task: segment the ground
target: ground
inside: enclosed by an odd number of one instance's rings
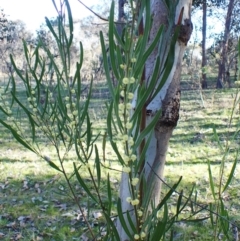
[[[203,91],[197,90],[186,90],[182,91],[180,118],[170,143],[165,172],[165,183],[162,196],[170,190],[167,185],[171,186],[182,176],[183,178],[177,191],[172,196],[168,203],[170,216],[175,210],[177,201],[179,197],[178,192],[184,191],[184,196],[188,196],[194,185],[193,197],[197,198],[192,203],[188,203],[179,219],[181,222],[176,223],[173,228],[174,240],[212,240],[213,231],[210,227],[210,221],[207,219],[197,224],[182,221],[191,216],[192,209],[200,209],[197,204],[204,205],[214,201],[209,180],[208,161],[211,167],[213,180],[217,188],[219,180],[219,170],[228,146],[227,153],[224,163],[224,181],[226,183],[236,156],[236,152],[240,145],[240,110],[236,104],[234,109],[234,100],[238,90],[233,88],[220,90],[213,89]],[[78,240],[87,236],[86,227],[82,217],[70,196],[64,180],[60,173],[49,166],[47,162],[41,159],[15,142],[8,132],[0,125],[0,240]],[[106,118],[104,100],[107,96],[105,84],[95,85],[97,89],[91,107],[91,115],[95,134],[104,130],[106,123]],[[237,166],[230,186],[223,198],[229,212],[230,219],[240,227],[239,203],[240,189],[239,166]],[[104,233],[104,223],[99,210],[93,208],[89,217],[94,228],[100,235]],[[77,181],[73,180],[73,186],[77,193],[86,212],[91,205],[91,201]],[[116,204],[120,172],[110,170],[111,176],[110,180],[113,193],[113,203]],[[106,165],[113,169],[120,169],[112,150],[108,146]],[[56,161],[53,149],[45,138],[40,144],[51,160]],[[72,170],[72,163],[77,160],[73,151],[69,157],[66,166],[69,174]],[[208,210],[203,210],[191,219],[210,217]],[[108,171],[107,169],[102,180],[104,188]],[[108,202],[107,198],[103,191],[103,199]],[[84,169],[80,170],[84,174]]]

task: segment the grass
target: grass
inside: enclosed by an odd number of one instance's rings
[[[63,178],[45,162],[15,142],[9,133],[0,125],[0,240],[52,240],[79,240],[80,236],[86,232],[86,227],[76,206],[69,196]],[[165,182],[172,186],[182,175],[183,177],[179,190],[183,189],[186,196],[190,193],[191,188],[195,185],[194,192],[198,194],[197,202],[207,204],[213,201],[210,189],[207,166],[207,160],[211,162],[214,179],[217,185],[219,168],[224,152],[220,149],[213,132],[213,127],[215,127],[219,136],[219,143],[225,147],[227,139],[231,139],[240,126],[240,109],[235,109],[231,127],[229,124],[236,89],[217,90],[211,89],[202,92],[202,99],[199,91],[183,91],[179,123],[170,142],[165,171]],[[179,222],[174,227],[174,240],[212,240],[212,231],[208,220],[199,224]],[[240,217],[239,212],[240,204],[239,200],[240,194],[240,169],[238,165],[229,190],[225,195],[225,202],[228,208],[230,217],[240,226]],[[106,116],[104,104],[103,95],[97,97],[97,92],[106,93],[102,83],[100,87],[95,93],[96,97],[91,104],[90,114],[93,119],[94,134],[104,129],[106,125]],[[226,174],[230,172],[232,164],[236,154],[236,150],[240,145],[240,133],[230,142],[230,151],[226,161]],[[83,190],[75,180],[73,180],[74,186],[86,211],[92,204]],[[95,210],[88,215],[95,230],[100,232],[100,228],[103,224],[98,210]],[[112,173],[111,181],[115,203],[120,177],[119,172]],[[46,140],[42,138],[41,145],[43,150],[53,161],[56,157],[54,151]],[[112,150],[108,146],[107,157],[112,168],[119,168]],[[174,194],[169,201],[170,214],[174,212],[178,195]],[[75,159],[74,153],[70,153],[66,166],[69,173],[72,169],[72,163]],[[180,218],[185,218],[190,215],[189,205]],[[199,218],[208,216],[207,210],[197,214]],[[165,185],[162,190],[165,194],[169,189]],[[103,189],[105,181],[103,177]],[[83,174],[84,169],[80,169]],[[106,196],[104,201],[108,201]]]

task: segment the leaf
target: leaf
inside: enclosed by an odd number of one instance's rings
[[[24,50],[25,58],[27,61],[28,65],[30,65],[29,60],[29,53],[26,42],[27,41],[23,40],[23,44]]]
[[[87,128],[86,133],[86,139],[87,153],[89,149],[89,148],[91,144],[89,143],[91,143],[92,135],[92,125],[90,121],[89,115],[87,113],[86,124]]]
[[[92,77],[89,88],[89,92],[88,94],[85,102],[83,111],[80,117],[81,122],[83,122],[86,116],[88,117],[88,111],[91,98],[92,93],[93,81],[93,77]]]
[[[181,190],[181,191],[178,198],[176,210],[176,217],[177,215],[177,218],[180,213],[180,209],[183,195],[183,190]]]
[[[135,212],[133,210],[129,212],[128,209],[126,213],[127,217],[128,223],[131,228],[131,230],[133,233],[137,233],[137,231],[134,223],[133,222],[131,215],[130,217],[130,212]],[[136,215],[133,215],[133,219],[134,217]]]
[[[150,187],[149,186],[148,184],[147,186],[147,182],[144,176],[143,177],[143,172],[142,175],[141,174],[140,179],[143,185],[143,188],[144,194],[142,202],[142,206],[149,207],[150,205],[152,194],[152,193],[154,186]],[[149,217],[151,217],[150,215]]]
[[[122,226],[122,227],[128,236],[129,237],[131,237],[132,236],[130,231],[129,230],[124,217],[123,214],[121,202],[121,200],[122,199],[118,198],[117,209],[118,217],[120,222]]]
[[[176,27],[173,37],[171,39],[170,45],[166,60],[164,64],[163,71],[162,69],[161,76],[161,80],[156,89],[151,97],[150,102],[152,101],[162,88],[166,82],[172,70],[173,65],[175,60],[175,46],[179,35],[180,27]],[[168,36],[165,37],[169,38]],[[160,58],[161,60],[161,55]],[[167,49],[167,46],[166,47]]]
[[[209,207],[210,213],[209,211],[210,217],[210,219],[212,227],[216,226],[215,225],[213,213],[214,213],[213,207],[212,203],[210,203]]]
[[[98,189],[100,189],[101,177],[101,168],[98,150],[97,145],[95,145],[95,153],[96,157],[95,155],[95,160],[97,175]]]
[[[108,174],[107,179],[107,188],[108,202],[108,208],[107,212],[108,210],[108,215],[111,215],[112,201],[112,196],[111,185],[109,176],[109,172]]]
[[[58,11],[58,10],[57,6],[55,2],[55,0],[52,0],[52,2],[56,11],[57,13]]]
[[[110,228],[106,230],[109,230],[113,233],[111,234],[110,232],[110,234],[112,238],[112,239],[109,240],[120,241],[120,239],[118,231],[117,231],[115,222],[112,221],[111,217],[110,217],[105,213],[104,212],[107,223],[107,225],[111,227]],[[108,235],[105,236],[108,237]]]
[[[121,38],[121,37],[118,32],[114,24],[113,26],[113,33],[116,38],[118,42],[118,45],[119,43],[124,50],[124,48],[125,46]]]
[[[84,52],[82,42],[78,43],[80,44],[80,50],[79,63],[78,62],[79,66],[79,71],[81,69],[83,62],[83,54]]]
[[[142,71],[147,59],[150,55],[152,52],[156,47],[159,42],[160,38],[162,35],[164,28],[162,24],[159,29],[154,39],[151,44],[143,55],[139,60],[138,65],[137,65],[134,73],[134,77],[137,78],[138,78],[139,75]]]
[[[39,153],[33,148],[18,134],[11,126],[7,124],[3,121],[0,118],[0,123],[6,127],[6,128],[10,130],[13,135],[14,138],[22,145],[31,151],[37,154]]]
[[[63,173],[63,171],[53,162],[45,157],[44,156],[44,160],[47,161],[48,164],[53,168],[58,171]]]
[[[112,70],[117,80],[118,78],[119,80],[119,74],[116,65],[116,57],[114,48],[118,48],[117,47],[115,43],[114,36],[114,1],[112,1],[111,9],[110,9],[109,26],[109,48],[110,58]]]
[[[112,120],[112,114],[113,106],[113,102],[111,102],[109,108],[108,107],[107,122],[107,129],[108,135],[110,138],[111,140],[113,135],[112,132],[112,124],[111,126]]]
[[[142,86],[141,86],[139,86],[136,91],[137,91],[137,102],[134,113],[133,114],[131,118],[131,120],[135,120],[137,115],[142,112],[142,109],[146,107],[146,103],[149,97],[148,94],[152,91],[148,89],[148,92],[143,84]]]
[[[27,114],[29,121],[29,122],[31,125],[32,138],[34,142],[35,136],[35,125],[37,125],[38,127],[38,125],[34,120],[32,117],[31,113],[21,102],[14,94],[12,91],[11,93],[14,99],[25,112]]]
[[[216,128],[214,124],[213,129],[214,137],[218,144],[221,150],[223,151],[223,148],[218,135],[216,129]]]
[[[77,100],[77,105],[79,106],[80,102],[81,92],[82,92],[81,88],[82,90],[82,85],[80,73],[80,65],[78,62],[76,65],[76,71],[73,79],[72,86],[75,87],[76,80],[77,82],[77,91],[76,95],[78,96],[76,96]],[[81,107],[77,107],[79,108]]]
[[[124,165],[124,161],[123,160],[120,151],[119,153],[119,149],[116,143],[111,140],[110,141],[111,145],[114,151],[118,158],[118,162],[119,161],[121,165]]]
[[[226,236],[227,240],[230,240],[228,232],[229,232],[229,218],[227,210],[225,208],[224,203],[222,199],[220,199],[221,204],[220,207],[221,207],[220,210],[220,221],[221,227],[223,231],[225,236]]]
[[[145,156],[148,149],[150,143],[152,139],[152,135],[154,134],[152,134],[148,136],[147,141],[145,139],[145,144],[143,150],[142,148],[141,154],[139,158],[137,165],[136,163],[136,167],[135,171],[138,172],[138,169],[139,171],[142,164],[145,159],[146,156]]]
[[[136,141],[135,147],[136,145],[136,147],[140,146],[141,143],[144,138],[153,131],[154,127],[159,119],[161,114],[161,111],[158,111],[151,122],[148,125],[140,134]]]
[[[104,39],[102,31],[100,31],[100,39],[102,51],[103,63],[106,77],[108,85],[109,90],[112,98],[114,97],[114,93],[115,93],[111,77],[110,76],[109,66],[107,58],[107,51],[105,45]]]
[[[153,73],[149,82],[149,86],[147,88],[148,100],[147,104],[149,104],[152,96],[152,94],[154,91],[156,85],[159,78],[160,70],[159,65],[160,67],[160,57],[158,56],[155,61],[153,72]]]
[[[104,163],[106,160],[106,146],[107,132],[105,132],[103,136],[102,145],[103,159]]]
[[[188,196],[188,197],[185,202],[181,208],[180,210],[179,208],[179,213],[181,213],[184,208],[185,208],[189,201],[192,203],[193,203],[191,200],[192,195],[195,188],[195,186],[193,186],[191,191],[189,195]],[[197,203],[197,191],[194,199],[194,203]],[[192,207],[191,210],[192,211],[193,211]]]
[[[69,4],[69,1],[67,0],[65,0],[65,2],[67,9],[68,21],[69,33],[70,37],[68,41],[68,47],[69,49],[72,43],[73,37],[73,20],[71,8]]]
[[[47,17],[45,17],[46,24],[49,29],[53,35],[57,43],[59,43],[59,39],[54,29],[53,28],[51,23]]]
[[[91,197],[94,202],[97,203],[98,203],[97,200],[93,195],[90,190],[86,185],[84,181],[81,177],[79,173],[75,163],[73,163],[74,167],[74,172],[76,176],[79,183],[84,190],[85,190],[89,197]]]
[[[11,63],[18,76],[25,82],[25,80],[20,71],[17,67],[14,60],[12,55],[10,53],[10,57]]]
[[[182,179],[182,177],[180,177],[177,183],[175,183],[169,191],[164,197],[160,203],[159,205],[158,203],[157,210],[160,210],[165,203],[167,203],[167,201],[171,196],[174,191],[175,193],[175,191],[177,187],[180,183]]]
[[[215,189],[213,179],[211,168],[209,159],[208,162],[208,168],[209,178],[211,191],[214,198],[214,200],[216,200],[215,191]]]
[[[234,172],[235,172],[238,161],[238,150],[237,152],[236,157],[233,164],[230,174],[228,175],[228,179],[223,189],[223,192],[225,192],[231,182],[233,177],[234,177]]]
[[[156,226],[155,228],[154,226],[154,232],[151,238],[151,241],[160,240],[161,240],[162,236],[164,235],[167,223],[168,214],[168,210],[167,203],[164,203],[164,215],[163,220],[159,221]]]
[[[144,28],[144,33],[141,37],[140,42],[138,42],[138,44],[140,43],[139,49],[140,51],[137,57],[138,59],[142,59],[142,57],[146,49],[146,48],[148,41],[149,35],[151,28],[151,24],[152,18],[150,14],[151,14],[150,5],[150,1],[143,1],[142,5],[141,3],[141,8],[140,12],[142,12],[142,13],[141,17],[139,14],[138,25],[139,27],[139,25],[142,20],[142,18],[144,10],[145,10],[145,14],[144,19],[145,19]],[[136,78],[139,76],[135,76]]]

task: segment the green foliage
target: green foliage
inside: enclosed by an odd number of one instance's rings
[[[34,50],[23,41],[24,52],[27,65],[25,73],[20,70],[15,62],[14,57],[10,56],[11,62],[18,77],[24,84],[25,102],[18,97],[22,91],[18,87],[14,74],[1,97],[2,101],[0,108],[5,118],[0,119],[0,123],[11,132],[14,138],[22,145],[39,156],[64,177],[67,187],[66,195],[69,195],[76,204],[87,227],[87,236],[94,241],[99,235],[99,230],[94,229],[90,222],[89,214],[91,208],[100,209],[105,222],[106,232],[101,239],[106,240],[121,240],[111,213],[116,211],[118,219],[130,240],[165,240],[168,234],[175,223],[181,220],[181,214],[186,206],[196,204],[197,200],[197,194],[193,203],[192,199],[194,187],[187,198],[177,191],[181,178],[170,189],[159,204],[152,203],[150,199],[152,188],[147,186],[141,168],[151,136],[157,121],[160,117],[161,111],[156,114],[152,121],[145,129],[141,131],[142,110],[156,95],[166,81],[172,68],[174,57],[174,47],[177,40],[179,28],[173,34],[161,27],[152,43],[148,47],[148,35],[151,29],[150,6],[150,1],[143,1],[138,13],[132,10],[132,20],[126,24],[123,34],[119,36],[114,23],[114,1],[111,6],[109,22],[109,50],[107,51],[105,40],[101,32],[100,36],[106,77],[111,96],[110,103],[106,103],[107,115],[107,126],[102,138],[102,133],[93,134],[93,122],[89,114],[89,108],[91,100],[92,80],[86,100],[82,99],[83,89],[81,78],[81,69],[83,61],[83,47],[80,42],[80,55],[73,79],[70,78],[71,60],[71,46],[73,39],[73,22],[69,2],[65,0],[65,5],[68,15],[67,29],[61,12],[58,17],[56,30],[47,18],[46,23],[56,42],[61,62],[57,62],[48,46],[40,42]],[[110,179],[112,170],[105,167],[106,155],[106,144],[108,140],[118,159],[118,163],[128,178],[128,187],[131,195],[127,200],[132,206],[132,210],[123,213],[121,196],[118,200],[116,207],[112,204],[113,194],[113,189]],[[171,40],[167,52],[163,59],[160,53],[156,60],[154,71],[147,87],[141,81],[146,60],[155,48],[164,48],[171,36]],[[222,199],[218,203],[218,213],[226,219],[220,219],[221,229],[227,237],[229,228],[228,215]],[[58,161],[52,159],[45,154],[38,142],[42,135],[47,139],[49,143],[54,149]],[[43,82],[43,76],[47,73],[46,61],[42,56],[41,47],[50,62],[51,69],[55,74],[55,81]],[[74,187],[76,180],[88,197],[88,215],[84,210],[84,206]],[[174,213],[170,213],[168,203],[174,192],[179,194]],[[70,151],[75,151],[71,174],[66,171],[66,165]],[[145,30],[143,37],[138,35],[138,28],[145,11],[146,15]],[[225,191],[231,182],[237,162],[237,156],[223,190]],[[214,183],[209,163],[209,173],[212,193],[215,194]],[[132,98],[136,98],[136,106],[134,114],[130,116]],[[191,211],[191,218],[204,208],[194,207]],[[158,80],[159,73],[162,73],[162,78],[158,87],[153,90]],[[111,77],[111,71],[117,80],[118,85],[114,86]],[[222,180],[224,170],[224,159],[220,167]],[[106,182],[102,182],[103,172],[108,172]],[[101,156],[97,141],[102,141],[102,154]],[[23,118],[27,118],[27,125],[23,126],[21,122]],[[5,95],[11,95],[11,104],[6,100]],[[145,139],[145,146],[139,153],[139,148]],[[215,135],[219,144],[220,142],[215,129]],[[193,221],[204,221],[204,217]],[[169,16],[173,13],[171,8]],[[86,181],[87,176],[90,183]],[[211,215],[211,220],[215,219]]]
[[[214,217],[211,212],[211,216],[210,214],[212,226],[214,230],[214,240],[218,240],[218,237],[221,232],[223,232],[224,236],[227,240],[231,240],[231,225],[233,227],[236,225],[231,221],[228,213],[228,209],[224,201],[224,193],[226,193],[230,187],[231,183],[233,180],[234,175],[236,171],[237,161],[239,157],[239,146],[236,150],[235,156],[230,171],[226,175],[226,164],[228,161],[228,157],[230,154],[231,143],[234,143],[238,141],[236,138],[239,132],[239,127],[233,135],[230,136],[229,129],[226,141],[223,146],[215,127],[214,126],[213,131],[215,140],[218,144],[219,148],[223,154],[219,167],[219,174],[217,182],[214,183],[213,179],[213,175],[212,175],[210,162],[208,161],[209,180],[210,182],[211,193],[214,199],[214,205],[210,204],[210,211],[218,214]],[[239,109],[239,93],[238,88],[234,100],[230,117],[229,124],[228,128],[230,129],[233,124],[233,114],[236,109]],[[240,47],[239,49],[239,57],[240,55]],[[240,40],[239,42],[239,48],[240,46]]]

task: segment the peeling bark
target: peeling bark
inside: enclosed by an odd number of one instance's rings
[[[180,0],[176,10],[174,25],[180,24],[181,25],[179,37],[175,47],[175,57],[173,66],[169,76],[165,84],[161,90],[146,108],[146,125],[150,123],[157,111],[162,110],[162,115],[155,127],[155,132],[152,138],[146,154],[144,169],[144,174],[147,181],[147,186],[152,189],[152,200],[156,205],[159,203],[162,183],[164,169],[169,140],[175,127],[176,127],[179,116],[180,100],[180,81],[181,67],[184,51],[192,32],[192,25],[190,16],[191,8],[191,0]],[[167,27],[171,27],[168,22],[166,5],[163,0],[151,0],[151,6],[153,21],[152,27],[149,38],[149,44],[152,42],[161,25],[163,24]],[[120,195],[123,212],[129,211],[134,223],[136,223],[132,210],[133,206],[126,202],[127,197],[131,196],[128,186],[128,174],[123,173],[120,188]],[[145,80],[147,85],[151,75],[152,75],[155,61],[158,54],[158,49],[156,48],[147,60],[145,67]],[[122,228],[120,223],[118,220],[117,228],[122,241],[127,241],[128,237]],[[184,10],[181,23],[179,23],[179,16],[184,6]],[[133,111],[134,109],[134,99],[133,101]],[[159,76],[159,81],[161,80],[161,76]],[[167,57],[162,54],[163,58]],[[169,41],[167,38],[165,42]],[[128,224],[127,219],[126,222]]]
[[[179,46],[175,46],[175,53],[179,57],[176,57],[173,70],[172,69],[173,75],[170,83],[168,86],[166,94],[162,102],[161,108],[162,110],[162,115],[155,128],[155,137],[156,152],[154,153],[154,160],[153,158],[153,154],[148,153],[146,159],[146,164],[145,168],[146,170],[148,183],[150,183],[153,185],[152,200],[157,204],[159,203],[162,184],[162,181],[158,178],[163,179],[164,168],[166,160],[166,157],[168,146],[169,141],[172,135],[172,133],[177,124],[179,118],[180,100],[181,93],[180,88],[180,82],[181,64],[183,55],[185,48],[179,48]],[[149,167],[152,166],[152,169]]]
[[[180,102],[180,83],[181,67],[183,56],[187,43],[190,38],[193,28],[190,15],[191,7],[191,1],[184,0],[179,2],[179,3],[175,17],[175,24],[179,22],[179,17],[182,7],[184,7],[183,15],[180,32],[175,48],[175,58],[172,70],[163,88],[153,101],[148,105],[147,109],[158,110],[162,109],[162,115],[155,128],[155,138],[154,136],[151,144],[156,146],[154,152],[150,149],[146,154],[145,175],[149,184],[153,185],[152,200],[157,204],[159,203],[162,183],[162,181],[158,178],[163,179],[164,169],[169,140],[175,127],[176,127],[179,116]],[[152,72],[152,63],[146,62],[146,79],[148,79]],[[158,10],[160,15],[162,13],[163,9],[159,8]],[[166,24],[166,20],[162,18],[162,24]],[[153,54],[150,58],[154,59],[157,57]],[[155,4],[154,9],[158,8]],[[154,117],[146,117],[148,119]]]

